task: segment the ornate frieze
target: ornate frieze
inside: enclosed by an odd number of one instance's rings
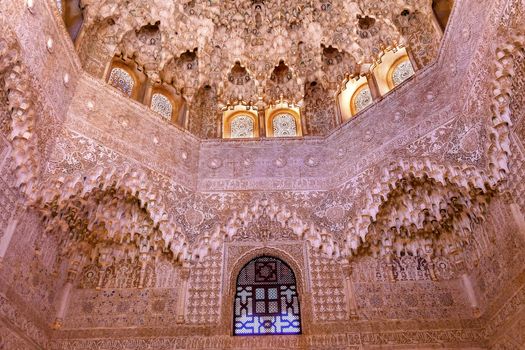
[[[483,346],[488,338],[503,344],[519,344],[520,338],[495,334],[508,323],[518,330],[521,321],[506,321],[522,299],[519,293],[509,296],[490,286],[499,285],[514,291],[513,276],[519,276],[521,239],[510,215],[500,215],[497,224],[488,224],[500,210],[488,203],[504,191],[521,206],[522,120],[520,113],[523,39],[521,32],[500,33],[505,43],[497,46],[495,62],[485,63],[488,46],[478,46],[473,34],[486,23],[477,16],[488,8],[485,0],[470,15],[466,10],[471,3],[458,3],[465,13],[465,28],[448,33],[458,52],[445,45],[437,64],[421,71],[416,78],[325,138],[216,142],[203,141],[155,117],[146,107],[131,102],[89,77],[81,76],[68,115],[53,116],[68,119],[59,135],[40,122],[53,119],[40,112],[39,91],[22,59],[20,45],[10,33],[0,38],[0,99],[9,107],[0,109],[3,130],[9,145],[15,176],[2,168],[6,190],[0,192],[0,200],[7,208],[0,225],[8,225],[18,199],[38,214],[22,222],[2,272],[2,291],[8,286],[22,293],[21,302],[52,318],[55,313],[58,286],[75,265],[82,266],[62,330],[57,332],[52,349],[123,349],[132,347],[181,348],[347,348],[373,346]],[[327,92],[314,89],[300,91],[318,64],[339,75],[341,63],[350,64],[350,47],[341,38],[354,37],[364,56],[373,49],[372,41],[386,41],[391,26],[418,33],[407,38],[417,41],[419,59],[424,65],[438,55],[427,12],[408,5],[405,13],[387,22],[392,3],[376,7],[363,3],[352,34],[343,28],[328,35],[315,24],[321,21],[338,23],[332,11],[356,12],[358,3],[324,2],[288,11],[277,8],[274,2],[218,3],[208,6],[195,0],[157,14],[140,4],[132,15],[124,6],[94,1],[86,5],[86,39],[107,37],[97,50],[88,49],[101,41],[87,41],[78,48],[85,68],[96,74],[118,44],[122,54],[132,53],[154,79],[158,63],[174,57],[175,84],[197,103],[189,108],[204,119],[190,122],[190,130],[203,138],[215,136],[217,95],[242,92],[253,96],[268,88],[305,94],[312,118],[307,126],[321,135],[331,128],[333,111],[323,112]],[[231,337],[232,279],[246,261],[263,252],[287,260],[298,277],[299,296],[305,313],[304,335],[299,337],[258,339]],[[30,335],[39,347],[46,348],[47,337],[4,302],[4,318]],[[262,65],[251,57],[266,46],[260,39],[263,28],[272,32],[271,48],[287,59]],[[216,45],[196,40],[191,34],[193,27],[213,34],[211,42],[238,28],[251,29],[238,39],[230,38]],[[491,302],[503,295],[512,301],[486,323],[473,310],[472,299],[478,299],[481,312],[492,312]],[[292,33],[305,32],[301,60],[287,58],[295,49],[285,38]],[[208,68],[224,84],[191,92],[191,86],[203,84]],[[24,348],[23,342],[2,329],[2,342]],[[310,56],[309,51],[325,40],[339,45]],[[168,27],[169,20],[182,28],[178,41]],[[328,89],[334,82],[321,74],[318,86]],[[123,339],[128,326],[138,327],[140,333]],[[225,19],[216,13],[254,13]],[[157,32],[155,17],[169,14]],[[449,91],[454,83],[459,88],[457,101]],[[383,320],[413,320],[396,326]],[[470,289],[459,282],[460,275],[471,281]],[[242,57],[238,67],[229,59],[238,54]],[[455,75],[443,68],[454,64]],[[164,37],[177,48],[167,48]],[[424,328],[413,324],[426,320]],[[280,20],[290,25],[283,31]]]

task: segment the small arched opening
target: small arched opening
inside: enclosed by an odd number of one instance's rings
[[[268,335],[301,334],[301,319],[298,290],[294,272],[285,262],[277,258],[269,256],[260,256],[249,261],[240,271],[237,277],[235,294],[233,306],[233,335]]]

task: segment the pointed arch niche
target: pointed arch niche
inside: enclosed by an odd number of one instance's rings
[[[435,17],[438,22],[440,27],[442,31],[444,31],[448,23],[454,4],[454,0],[432,0],[432,9]]]
[[[75,41],[79,34],[81,30],[84,21],[83,16],[83,11],[80,0],[56,0],[57,8],[62,17],[65,26],[73,42]]]
[[[227,257],[225,261],[225,277],[222,282],[222,295],[221,322],[222,326],[221,331],[224,334],[234,335],[234,325],[235,319],[234,312],[235,296],[237,292],[237,279],[244,267],[248,265],[252,260],[265,256],[279,259],[287,265],[294,273],[300,310],[300,316],[301,336],[307,335],[310,333],[312,318],[312,312],[311,289],[307,264],[305,257],[306,252],[302,242],[297,245],[292,245],[289,247],[296,247],[285,251],[279,247],[271,246],[264,247],[250,246],[246,246],[242,254],[238,254],[237,246],[232,245],[227,248],[225,253]],[[234,258],[232,254],[236,254]]]

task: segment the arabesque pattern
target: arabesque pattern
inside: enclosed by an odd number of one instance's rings
[[[521,0],[457,1],[442,47],[428,7],[407,1],[365,2],[322,1],[298,7],[281,7],[277,1],[203,2],[114,3],[110,0],[85,2],[85,28],[78,46],[81,68],[52,3],[16,1],[0,5],[0,68],[0,122],[3,145],[0,149],[0,202],[9,207],[0,224],[0,345],[23,349],[206,349],[330,349],[379,347],[518,348],[523,345],[523,211],[522,204],[523,122],[520,110],[525,38],[522,22],[524,5]],[[301,307],[301,335],[261,337],[232,337],[236,270],[242,259],[258,252],[273,252],[294,270]],[[411,44],[417,69],[416,77],[381,99],[350,122],[334,129],[337,111],[321,107],[347,69],[376,55],[378,48],[395,40]],[[299,104],[310,100],[304,129],[311,127],[319,137],[263,140],[204,140],[217,134],[220,105],[240,100],[264,107],[282,96]],[[149,81],[169,80],[188,103],[188,113],[203,117],[187,120],[190,133],[163,121],[151,111],[98,81],[115,54],[133,61]],[[57,57],[72,58],[59,67],[50,65]]]

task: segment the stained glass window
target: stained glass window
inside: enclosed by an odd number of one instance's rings
[[[277,258],[263,256],[250,261],[240,272],[237,279],[236,292],[234,303],[234,335],[257,335],[280,334],[301,334],[300,310],[295,275],[289,266]]]
[[[130,97],[134,86],[134,81],[130,74],[123,69],[119,68],[113,68],[110,75],[109,80],[109,84],[118,89]]]
[[[280,114],[273,119],[272,123],[274,136],[279,137],[296,136],[297,132],[297,128],[296,124],[295,119],[292,115],[288,114]]]
[[[397,86],[409,78],[415,73],[412,66],[411,62],[409,60],[405,60],[396,66],[392,74],[392,80],[394,84],[394,86]]]
[[[368,87],[365,87],[359,91],[355,97],[354,102],[355,113],[359,112],[371,104],[372,104],[373,100],[371,93]]]
[[[172,112],[173,108],[172,105],[167,97],[162,94],[158,93],[154,93],[152,97],[151,102],[151,109],[156,112],[163,116],[166,119],[170,120],[172,116]]]
[[[252,118],[246,115],[237,115],[231,122],[231,138],[249,138],[254,137],[254,122]]]

